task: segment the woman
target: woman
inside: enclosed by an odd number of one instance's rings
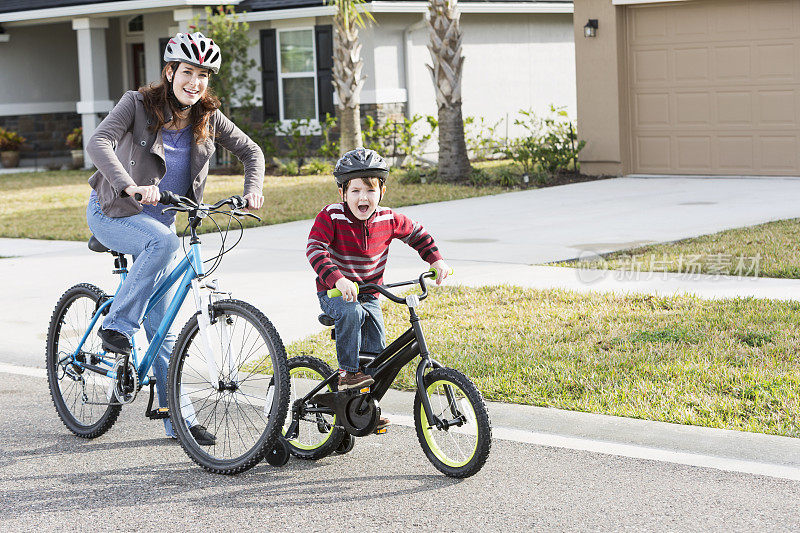
[[[208,86],[210,72],[218,73],[221,60],[219,46],[199,32],[192,34],[179,33],[167,43],[163,58],[166,63],[159,82],[126,93],[93,134],[86,148],[98,171],[88,180],[93,189],[87,210],[88,225],[95,237],[107,248],[133,256],[134,260],[128,276],[116,295],[99,332],[105,350],[121,354],[130,354],[130,340],[139,327],[147,303],[161,277],[169,272],[181,242],[174,231],[174,213],[162,213],[164,206],[157,206],[161,191],[166,190],[201,201],[215,142],[221,144],[240,159],[244,167],[244,195],[250,209],[260,209],[263,204],[264,157],[259,147],[218,110],[220,103]],[[169,360],[176,335],[169,333],[153,363],[160,407],[167,406],[165,385]],[[148,341],[154,336],[172,297],[170,292],[149,313],[144,322]],[[215,436],[193,420],[187,420],[193,435],[200,444],[213,445]],[[169,418],[164,420],[167,436],[175,437]],[[140,201],[133,199],[136,194],[142,195]]]

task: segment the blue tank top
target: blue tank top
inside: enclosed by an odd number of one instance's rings
[[[169,191],[182,196],[186,196],[190,189],[192,182],[190,174],[190,157],[192,136],[191,125],[179,130],[162,129],[162,135],[166,166],[166,173],[159,183],[159,190],[164,191]],[[143,212],[168,226],[174,222],[175,218],[174,212],[161,213],[166,206],[159,204],[155,206],[143,205]]]

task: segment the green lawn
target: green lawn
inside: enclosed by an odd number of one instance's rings
[[[699,273],[717,275],[753,276],[800,279],[800,219],[789,219],[748,227],[735,229],[671,243],[653,245],[607,254],[600,259],[589,261],[571,261],[557,263],[553,265],[577,268],[593,268],[648,272],[679,272],[687,274]]]
[[[49,172],[0,175],[0,237],[72,240],[86,240],[90,234],[86,225],[85,210],[90,191],[87,181],[91,173],[87,171],[55,171]],[[338,201],[338,194],[332,177],[321,175],[304,176],[266,176],[264,184],[265,206],[257,214],[263,218],[261,225],[248,218],[246,226],[265,225],[313,218],[324,205]],[[387,193],[382,205],[396,207],[501,193],[508,189],[498,186],[478,187],[437,183],[419,184],[403,184],[393,175],[388,184]],[[208,179],[204,201],[211,202],[235,194],[242,194],[242,176],[211,175]],[[213,227],[207,223],[203,228],[209,232]],[[179,228],[183,227],[179,219]]]
[[[420,309],[431,352],[443,363],[463,371],[474,380],[486,399],[685,424],[795,436],[800,434],[800,304],[747,299],[709,301],[690,297],[583,295],[562,291],[542,291],[503,287],[477,289],[437,287]],[[326,332],[288,346],[289,355],[313,354],[335,364],[335,347]],[[404,306],[384,302],[389,341],[407,327],[408,316]],[[413,364],[406,367],[395,384],[401,388],[413,387]]]

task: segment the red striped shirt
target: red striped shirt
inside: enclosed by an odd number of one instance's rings
[[[343,277],[358,282],[382,284],[390,241],[396,238],[401,240],[417,250],[422,259],[431,264],[442,258],[432,238],[421,225],[404,215],[379,206],[368,220],[363,221],[355,217],[343,202],[326,206],[317,216],[310,232],[307,246],[306,255],[317,276],[316,282],[318,291],[334,288],[337,281]]]

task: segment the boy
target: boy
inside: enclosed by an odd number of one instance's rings
[[[380,352],[385,346],[385,332],[381,310],[376,296],[366,291],[356,294],[356,282],[381,284],[391,240],[398,237],[418,251],[421,257],[438,270],[437,286],[443,281],[449,269],[430,235],[417,223],[405,216],[378,205],[385,191],[385,181],[389,173],[389,167],[385,160],[373,150],[358,148],[343,155],[336,165],[334,175],[343,202],[326,206],[317,216],[310,232],[306,255],[317,275],[317,290],[322,310],[334,319],[339,376],[338,390],[370,386],[375,380],[359,370],[358,351]],[[342,297],[328,298],[326,291],[334,287],[342,291]],[[388,420],[382,418],[378,428],[388,425]]]

